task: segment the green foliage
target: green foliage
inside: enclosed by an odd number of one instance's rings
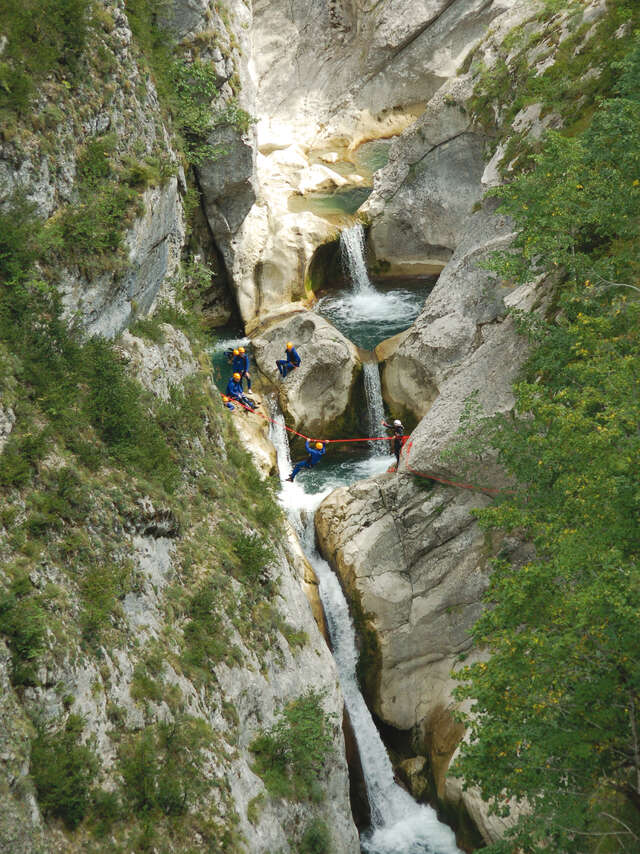
[[[0,118],[5,111],[25,113],[38,84],[53,72],[63,79],[76,73],[86,43],[89,0],[4,0],[0,9],[0,31],[8,39],[0,58]]]
[[[332,747],[330,720],[321,706],[322,695],[311,690],[286,706],[275,724],[256,738],[250,747],[256,758],[254,770],[263,780],[271,795],[292,800],[319,800],[323,797],[318,780]]]
[[[82,743],[83,719],[77,715],[70,715],[63,729],[51,732],[41,728],[32,744],[31,757],[31,772],[36,788],[39,803],[44,815],[61,819],[69,829],[75,828],[84,818],[90,803],[90,788],[98,769],[98,761],[92,749]]]
[[[240,576],[249,583],[253,584],[263,580],[268,566],[275,558],[274,551],[266,540],[255,532],[247,533],[240,531],[234,535],[233,552],[238,560]]]
[[[225,153],[224,146],[209,143],[212,132],[219,127],[230,126],[244,134],[253,120],[240,106],[235,98],[225,102],[220,98],[216,74],[211,63],[192,58],[188,61],[181,55],[165,25],[172,12],[164,0],[155,0],[149,3],[144,0],[126,0],[126,10],[134,35],[152,69],[161,101],[172,116],[178,144],[190,164],[197,165],[219,158]]]
[[[330,854],[331,850],[331,837],[329,828],[323,820],[316,818],[309,823],[304,832],[300,841],[299,850],[300,854]]]
[[[196,802],[208,785],[202,776],[206,748],[212,737],[211,729],[200,719],[188,716],[184,716],[171,722],[160,722],[133,736],[122,745],[119,757],[126,804],[134,814],[145,814],[184,815]]]
[[[523,562],[515,562],[506,550],[496,558],[485,612],[472,631],[477,645],[491,653],[490,659],[461,669],[457,698],[473,700],[469,743],[463,745],[459,770],[468,786],[477,785],[499,813],[509,798],[525,799],[530,809],[504,843],[489,846],[488,851],[520,850],[529,854],[544,848],[574,854],[590,850],[590,840],[607,840],[607,851],[624,851],[627,840],[640,836],[640,800],[638,796],[638,715],[640,711],[640,664],[637,653],[640,608],[639,541],[640,493],[638,477],[640,407],[638,366],[640,362],[640,304],[636,295],[640,281],[640,117],[637,82],[640,75],[640,38],[623,61],[615,98],[600,103],[587,130],[572,140],[550,133],[534,168],[497,193],[519,229],[514,252],[493,259],[493,269],[517,282],[529,281],[536,275],[553,273],[560,283],[551,319],[517,317],[533,348],[515,387],[516,413],[473,421],[483,440],[514,479],[517,487],[477,515],[483,528],[531,541],[535,551]]]
[[[208,672],[213,665],[225,659],[229,651],[229,641],[228,632],[222,620],[223,609],[220,594],[209,580],[203,583],[192,595],[188,604],[187,613],[189,618],[184,627],[184,640],[185,648],[181,661],[188,672]]]
[[[0,632],[4,637],[12,656],[12,667],[11,680],[14,685],[35,685],[38,659],[45,646],[45,613],[27,575],[20,572],[12,582],[7,593],[0,594]]]
[[[105,633],[112,624],[114,615],[119,611],[119,603],[130,589],[131,565],[126,562],[117,562],[88,556],[84,556],[82,574],[79,580],[80,591],[84,606],[80,616],[80,626],[83,640],[90,648],[97,649],[104,640]]]
[[[581,124],[587,124],[599,98],[610,96],[618,76],[619,63],[628,51],[633,39],[633,30],[640,26],[640,8],[634,0],[622,0],[608,7],[605,15],[596,22],[582,22],[582,3],[567,3],[560,0],[547,0],[545,8],[532,19],[532,24],[516,28],[504,39],[496,63],[490,68],[471,62],[471,70],[477,78],[473,97],[470,102],[470,110],[482,124],[493,129],[496,145],[502,138],[511,137],[502,164],[515,162],[511,168],[520,169],[528,164],[530,155],[541,147],[529,138],[512,135],[511,123],[520,110],[535,102],[541,104],[542,116],[552,111],[562,119],[566,127],[565,134],[572,135],[585,127],[574,126],[577,116]],[[555,60],[540,74],[537,67],[549,55]],[[570,14],[554,17],[557,11]]]

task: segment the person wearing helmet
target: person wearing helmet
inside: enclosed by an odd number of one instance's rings
[[[244,406],[253,411],[255,407],[255,403],[244,395],[242,381],[242,375],[238,372],[234,372],[228,383],[226,390],[226,393],[231,399],[236,400]]]
[[[309,455],[306,459],[296,463],[291,474],[286,480],[293,482],[294,478],[302,468],[312,468],[317,464],[326,451],[326,440],[322,440],[314,441],[307,439],[305,445],[307,451]]]
[[[287,342],[285,350],[285,359],[276,360],[276,364],[279,372],[282,378],[285,378],[289,372],[298,367],[301,363],[301,359],[292,342]]]
[[[251,380],[249,372],[249,357],[244,346],[240,346],[234,350],[233,355],[232,370],[241,374],[241,378],[247,380],[247,390],[251,392]]]
[[[404,428],[401,421],[399,419],[395,419],[391,425],[382,420],[382,425],[387,428],[393,430],[394,434],[393,441],[393,451],[396,457],[397,467],[399,466],[400,455],[404,442]]]
[[[229,396],[223,393],[222,397],[223,405],[227,408],[232,411],[235,410],[235,406],[231,403]]]

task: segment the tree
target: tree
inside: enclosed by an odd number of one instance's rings
[[[563,281],[550,318],[519,316],[533,349],[516,386],[515,413],[486,419],[481,426],[487,442],[516,483],[517,489],[477,515],[484,529],[514,533],[533,542],[536,556],[519,568],[499,553],[486,599],[490,605],[472,630],[476,644],[490,652],[490,659],[460,670],[457,697],[472,700],[469,743],[463,746],[458,772],[501,812],[509,798],[523,799],[530,808],[509,839],[486,850],[536,852],[541,844],[553,852],[586,852],[601,844],[600,851],[637,850],[640,839],[640,577],[638,564],[640,500],[640,355],[638,281],[640,266],[640,92],[634,83],[640,74],[640,41],[622,65],[617,97],[601,103],[588,130],[574,140],[552,132],[533,170],[497,192],[520,229],[514,251],[496,256],[492,268],[517,282],[554,269]]]

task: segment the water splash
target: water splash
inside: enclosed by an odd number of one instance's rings
[[[316,549],[313,515],[323,498],[337,486],[349,484],[360,477],[383,471],[390,458],[369,457],[348,468],[333,468],[318,491],[307,493],[304,487],[309,481],[285,483],[279,498],[301,538],[305,552],[317,575],[320,595],[326,617],[343,694],[358,745],[372,815],[372,827],[361,839],[362,851],[368,854],[462,854],[456,845],[453,830],[439,822],[433,808],[415,803],[407,792],[395,783],[392,766],[372,717],[360,692],[356,676],[357,652],[355,632],[347,604],[338,579]],[[284,421],[276,402],[272,401],[272,419],[271,438],[276,448],[281,477],[287,477],[291,464],[288,442]]]
[[[362,225],[358,224],[341,232],[340,241],[343,268],[351,283],[351,288],[322,298],[315,309],[328,319],[344,334],[361,347],[372,350],[380,341],[409,327],[420,311],[428,289],[426,285],[412,290],[397,288],[390,290],[378,290],[370,281],[365,263],[364,232]]]
[[[353,284],[354,292],[361,294],[375,293],[367,272],[365,260],[365,235],[363,226],[359,223],[340,232],[341,259],[344,269]]]

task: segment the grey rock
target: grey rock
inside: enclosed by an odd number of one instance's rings
[[[331,436],[344,427],[344,420],[353,418],[353,400],[356,382],[360,371],[360,361],[355,346],[323,318],[312,312],[299,309],[294,312],[268,319],[251,333],[256,363],[260,371],[277,388],[281,407],[290,425],[310,436]],[[276,366],[276,359],[284,359],[286,341],[292,342],[301,358],[301,366],[290,373],[286,379],[281,379]]]
[[[172,178],[163,186],[146,190],[143,196],[144,214],[136,220],[127,234],[128,266],[123,278],[107,273],[90,280],[72,270],[62,271],[60,289],[66,314],[78,318],[82,327],[89,333],[112,338],[126,328],[135,314],[143,316],[148,313],[167,277],[172,275],[176,270],[184,237],[182,207],[178,193],[176,178]]]
[[[16,418],[15,414],[11,408],[0,405],[0,452],[2,451],[12,431]]]
[[[463,133],[428,150],[424,157],[411,164],[402,183],[388,200],[381,215],[373,221],[370,233],[370,242],[376,257],[391,263],[392,269],[397,263],[420,265],[442,263],[459,244],[474,205],[479,202],[484,191],[482,186],[484,138],[474,133]]]
[[[253,176],[254,166],[254,151],[250,137],[243,134],[231,126],[225,126],[215,130],[208,139],[208,144],[220,148],[221,154],[217,159],[206,161],[197,167],[198,181],[203,194],[205,211],[213,233],[218,237],[225,234],[229,239],[238,230],[256,198]]]

